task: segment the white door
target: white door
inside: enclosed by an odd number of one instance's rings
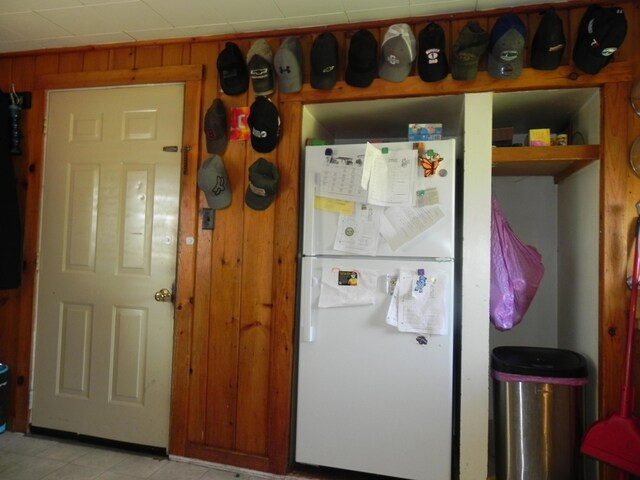
[[[162,289],[171,289],[175,280],[184,86],[180,85],[54,91],[49,94],[40,241],[32,415],[31,425],[126,442],[163,447],[168,447],[174,310],[172,302],[156,302],[154,294]]]

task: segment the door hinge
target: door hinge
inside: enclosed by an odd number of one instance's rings
[[[46,135],[47,133],[48,121],[48,117],[46,116],[44,117],[43,126],[43,134]]]

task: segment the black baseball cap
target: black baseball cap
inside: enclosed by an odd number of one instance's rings
[[[447,76],[449,67],[446,54],[444,29],[436,23],[431,22],[418,33],[418,52],[417,67],[420,78],[426,82],[436,82],[443,79]]]
[[[337,81],[338,76],[339,62],[338,43],[336,38],[332,32],[324,32],[316,37],[311,48],[311,69],[310,82],[313,89],[331,90]]]
[[[280,118],[276,107],[267,96],[258,96],[250,107],[250,112],[247,121],[251,136],[250,137],[252,148],[256,151],[262,153],[267,153],[274,150],[279,139],[280,129]]]
[[[566,44],[566,40],[564,32],[562,19],[557,14],[553,8],[549,8],[541,13],[543,16],[532,41],[531,52],[531,67],[540,70],[554,70],[560,65]]]
[[[351,86],[364,88],[370,86],[376,75],[378,67],[378,44],[373,34],[367,30],[361,29],[352,37],[348,53],[348,61],[345,74],[345,82]]]
[[[238,45],[232,42],[227,42],[224,49],[219,54],[217,60],[217,67],[221,86],[224,93],[228,95],[238,95],[247,91],[249,83],[249,77],[242,53]]]
[[[245,193],[245,203],[254,210],[265,210],[274,200],[278,189],[279,181],[279,173],[275,165],[264,158],[260,157],[249,167],[248,174],[249,183]]]
[[[592,4],[587,9],[581,20],[572,56],[575,64],[579,69],[588,74],[596,74],[610,62],[613,54],[623,42],[627,32],[627,24],[623,9],[618,7],[605,8],[596,4]]]

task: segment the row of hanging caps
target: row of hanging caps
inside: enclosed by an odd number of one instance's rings
[[[20,146],[21,133],[19,126],[22,113],[22,97],[16,93],[15,86],[12,82],[10,94],[9,95],[10,101],[8,106],[10,119],[10,141],[11,149],[10,153],[13,155],[21,155],[22,152]]]

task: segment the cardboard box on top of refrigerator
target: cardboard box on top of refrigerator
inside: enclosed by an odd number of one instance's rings
[[[551,146],[551,138],[550,129],[529,129],[529,146],[534,147],[547,146]]]
[[[426,124],[415,124],[413,123],[408,125],[408,141],[415,141],[438,140],[442,139],[442,123]]]

